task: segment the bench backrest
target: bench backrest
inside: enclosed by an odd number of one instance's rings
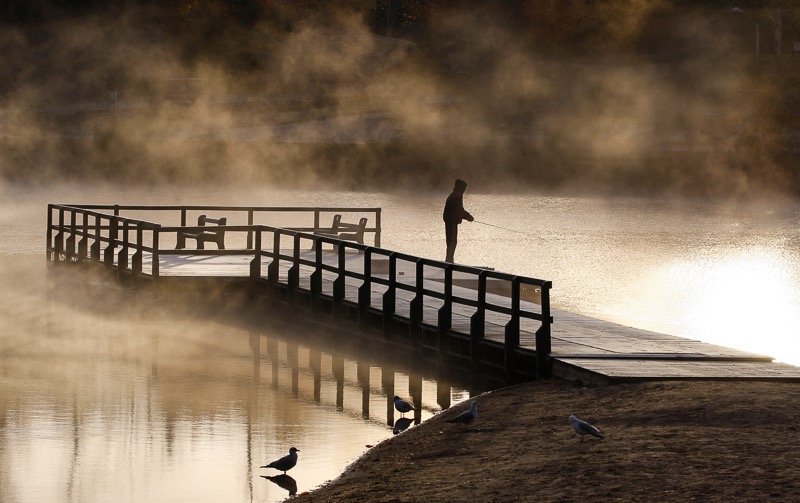
[[[218,219],[211,218],[201,214],[198,218],[198,226],[204,226],[208,223],[216,224],[222,226],[226,225],[227,220],[226,216]]]
[[[333,221],[331,229],[332,232],[337,232],[341,223],[341,218],[342,218],[341,214],[335,214],[333,218]]]

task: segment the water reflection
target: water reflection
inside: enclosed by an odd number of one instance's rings
[[[287,491],[290,496],[293,496],[297,494],[298,488],[296,480],[290,476],[285,474],[274,476],[266,476],[262,475],[261,477],[270,481],[277,485],[279,487]]]
[[[164,306],[137,306],[126,292],[101,285],[104,309],[72,309],[63,300],[80,296],[74,287],[53,291],[49,302],[33,301],[26,316],[18,316],[16,326],[0,335],[0,500],[5,501],[282,501],[290,494],[307,490],[335,477],[370,446],[392,435],[399,415],[394,411],[392,398],[396,393],[411,397],[420,409],[406,428],[425,420],[450,403],[468,398],[467,385],[451,378],[441,379],[437,369],[402,364],[414,359],[391,349],[390,364],[382,365],[383,351],[354,353],[299,341],[297,335],[283,329],[248,330],[207,316],[183,315]],[[273,476],[258,467],[285,454],[293,444],[304,453],[289,477]],[[90,306],[99,301],[98,295],[80,294]]]

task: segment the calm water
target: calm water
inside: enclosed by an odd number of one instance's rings
[[[0,187],[0,438],[0,502],[73,501],[171,502],[176,501],[282,501],[290,492],[262,476],[278,473],[258,468],[296,446],[300,451],[299,466],[289,472],[301,493],[335,477],[371,445],[393,435],[384,376],[392,376],[391,390],[403,396],[421,395],[423,420],[441,409],[442,388],[452,404],[470,396],[463,388],[371,362],[291,343],[291,334],[271,329],[258,333],[160,310],[158,306],[132,307],[121,292],[99,284],[89,302],[98,309],[70,309],[70,291],[48,295],[43,256],[46,202],[158,204],[319,205],[359,205],[383,207],[383,247],[443,259],[442,203],[450,187],[433,194],[401,195],[275,191],[250,187],[222,194],[212,189],[196,189],[193,196],[174,196],[181,191],[93,187],[91,191],[69,186],[45,189]],[[555,306],[624,324],[772,355],[783,361],[800,365],[800,349],[795,334],[800,326],[800,203],[790,202],[738,205],[663,200],[567,198],[471,194],[468,190],[464,203],[479,222],[462,225],[457,261],[553,280]]]

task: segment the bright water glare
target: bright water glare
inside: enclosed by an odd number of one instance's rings
[[[96,285],[94,296],[71,309],[71,292],[48,297],[44,254],[46,203],[188,204],[364,206],[382,207],[382,247],[432,258],[444,258],[442,204],[451,186],[431,194],[376,194],[282,191],[249,187],[223,193],[213,188],[174,189],[86,187],[31,188],[7,186],[0,188],[0,463],[0,500],[5,502],[72,501],[170,502],[179,501],[283,501],[290,490],[260,476],[279,472],[258,467],[286,454],[292,445],[300,449],[299,465],[288,473],[301,493],[337,476],[369,446],[392,436],[383,372],[391,373],[396,394],[408,396],[415,387],[421,388],[424,420],[440,409],[436,381],[367,364],[367,386],[357,358],[341,358],[292,341],[291,333],[251,332],[204,318],[145,308],[130,313],[113,285]],[[780,201],[752,204],[636,199],[608,199],[476,194],[469,187],[464,204],[477,221],[461,225],[456,261],[551,280],[554,307],[628,325],[770,355],[784,362],[800,364],[800,348],[794,335],[800,323],[800,203]],[[452,388],[449,399],[454,404],[470,396],[462,389]]]

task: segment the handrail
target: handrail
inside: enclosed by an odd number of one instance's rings
[[[474,309],[470,319],[470,339],[475,346],[484,338],[487,311],[509,317],[505,330],[506,359],[509,363],[520,344],[521,320],[526,319],[541,322],[535,334],[539,373],[549,375],[550,327],[553,322],[550,312],[550,281],[435,260],[363,244],[340,240],[332,236],[318,235],[295,228],[285,228],[253,223],[253,213],[264,207],[190,206],[59,205],[48,204],[47,255],[49,262],[70,262],[95,261],[116,269],[118,274],[141,278],[144,253],[152,254],[150,277],[156,279],[160,277],[159,258],[168,255],[251,255],[249,276],[250,280],[266,280],[269,285],[285,284],[278,277],[281,263],[289,264],[285,286],[290,292],[300,289],[301,267],[311,270],[309,291],[312,299],[329,296],[335,305],[345,302],[347,279],[359,281],[356,304],[360,312],[370,309],[374,284],[384,286],[382,314],[385,321],[397,316],[397,291],[413,293],[407,317],[412,330],[420,330],[423,325],[423,306],[427,297],[443,302],[438,313],[437,325],[440,335],[451,332],[454,304]],[[145,209],[177,209],[183,212],[192,209],[212,210],[233,208],[248,212],[248,224],[218,226],[227,233],[247,234],[245,248],[192,250],[163,248],[165,237],[183,232],[201,232],[205,227],[167,225],[119,215],[124,211]],[[487,283],[490,279],[509,282],[511,289],[510,298],[501,302],[487,298]],[[477,293],[473,299],[454,287],[454,272],[477,279]],[[521,285],[537,286],[540,297],[539,310],[530,302],[522,302]],[[442,287],[433,289],[425,274],[426,269],[443,271]],[[388,274],[373,273],[372,261],[376,256],[388,258]],[[415,276],[402,278],[398,273],[398,261],[414,264]],[[325,262],[322,243],[332,244],[337,251],[336,260]],[[326,271],[334,276],[331,295],[323,293],[323,275]],[[354,262],[359,268],[348,267],[347,254],[354,252],[364,260]],[[306,248],[315,250],[313,258],[305,257],[300,252]],[[271,260],[265,276],[261,266],[264,257]],[[290,241],[290,249],[282,248]],[[346,211],[339,207],[331,211]],[[113,209],[113,214],[102,212]]]
[[[352,213],[365,213],[374,214],[374,221],[372,226],[364,228],[365,232],[374,234],[374,246],[380,246],[381,230],[381,208],[377,207],[289,206],[245,206],[223,205],[119,205],[97,204],[61,204],[60,207],[99,211],[108,211],[113,210],[115,215],[120,216],[122,211],[158,211],[179,212],[179,226],[186,226],[188,222],[188,212],[225,212],[240,213],[246,215],[248,225],[254,225],[256,213],[310,213],[313,217],[313,222],[306,226],[298,227],[292,227],[296,230],[307,231],[316,231],[329,227],[321,224],[321,214]],[[250,238],[247,243],[251,245]]]

